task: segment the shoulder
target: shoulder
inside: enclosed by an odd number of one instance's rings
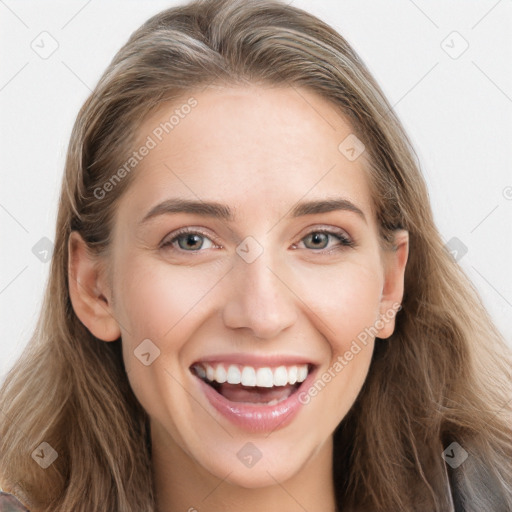
[[[14,495],[1,491],[0,492],[0,512],[29,512],[19,501]]]

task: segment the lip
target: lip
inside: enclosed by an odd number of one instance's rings
[[[277,367],[283,365],[288,366],[308,364],[316,368],[319,364],[302,356],[284,355],[266,355],[266,356],[254,354],[219,354],[203,358],[194,362],[191,367],[195,364],[206,363],[221,363],[236,364],[257,367]]]
[[[299,401],[300,393],[308,389],[313,382],[319,366],[309,361],[310,370],[307,377],[293,393],[286,399],[272,406],[237,402],[233,402],[227,399],[191,371],[192,376],[212,408],[236,426],[251,432],[271,432],[285,427],[290,424],[299,412],[304,404]],[[229,362],[235,364],[255,365],[255,358],[259,361],[258,365],[264,365],[261,357],[249,356],[237,357],[229,361],[224,357],[205,359],[197,362]],[[296,364],[308,364],[308,361],[294,357],[290,359],[291,363],[286,363],[284,358],[272,358],[275,365],[279,360],[279,365]],[[267,361],[266,365],[271,366],[269,358],[262,358]]]

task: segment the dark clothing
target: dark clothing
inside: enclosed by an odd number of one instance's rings
[[[29,512],[19,501],[14,495],[1,491],[0,492],[0,512]]]

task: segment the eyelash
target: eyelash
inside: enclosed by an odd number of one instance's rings
[[[342,250],[345,248],[354,248],[356,245],[354,241],[349,238],[340,230],[336,230],[324,228],[319,228],[309,231],[301,240],[301,242],[307,237],[313,234],[318,234],[320,233],[329,235],[337,239],[341,243],[337,246],[330,249],[309,249],[315,252],[327,254],[335,251]],[[209,239],[215,244],[215,240],[212,240],[210,236],[198,229],[184,228],[177,231],[171,239],[162,243],[160,246],[161,249],[170,248],[174,251],[179,252],[196,254],[202,251],[202,249],[186,251],[181,249],[177,249],[171,246],[182,236],[188,234],[196,234]],[[298,244],[292,244],[295,246]]]

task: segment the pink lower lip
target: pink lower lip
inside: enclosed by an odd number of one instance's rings
[[[299,400],[300,393],[307,389],[312,381],[314,376],[315,370],[309,372],[305,381],[286,399],[273,406],[257,404],[250,404],[238,402],[233,402],[227,399],[198,377],[194,376],[199,383],[201,389],[206,396],[211,405],[220,413],[230,421],[243,429],[255,432],[266,432],[273,431],[286,426],[292,421],[299,411],[303,404]]]

